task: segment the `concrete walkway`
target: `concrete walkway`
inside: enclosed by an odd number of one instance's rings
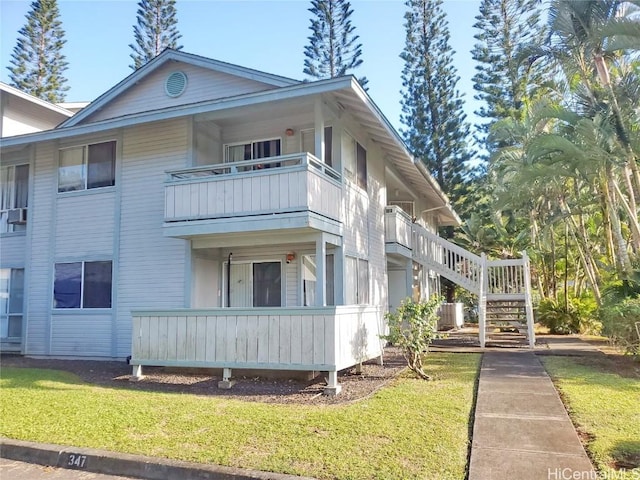
[[[534,353],[523,351],[489,351],[484,354],[481,369],[475,414],[469,476],[469,480],[553,480],[567,478],[596,478],[596,474],[552,382]]]

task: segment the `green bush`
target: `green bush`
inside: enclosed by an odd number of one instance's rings
[[[595,318],[595,314],[597,310],[597,305],[594,299],[590,297],[570,299],[566,308],[564,302],[551,298],[543,299],[540,301],[536,310],[536,317],[538,322],[549,329],[550,333],[555,334],[565,334],[578,333],[599,334],[602,326]]]
[[[444,299],[438,296],[434,296],[426,302],[414,302],[409,298],[405,299],[395,312],[386,313],[385,317],[388,323],[389,333],[380,337],[398,347],[399,347],[409,367],[413,371],[421,378],[429,380],[429,375],[423,370],[423,355],[428,352],[428,348],[433,339],[437,337],[437,330],[438,310]]]
[[[636,355],[640,355],[640,341],[638,329],[640,329],[640,297],[627,298],[616,304],[606,304],[600,310],[600,316],[603,327],[603,334],[610,338],[613,344],[622,348],[627,352]]]
[[[536,317],[538,322],[549,329],[550,333],[555,334],[565,334],[578,333],[580,326],[580,318],[570,302],[567,309],[563,303],[559,303],[556,299],[547,298],[541,300],[536,310]]]

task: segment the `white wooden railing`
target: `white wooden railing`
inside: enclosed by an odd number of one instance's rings
[[[340,174],[308,153],[302,153],[267,158],[168,171],[165,186],[165,222],[198,220],[305,211],[312,211],[333,220],[340,220],[342,189]]]
[[[353,306],[335,306],[331,307],[241,309],[235,308],[223,308],[202,310],[138,311],[132,312],[132,365],[178,366],[189,367],[337,371],[381,355],[383,346],[379,335],[385,333],[381,310],[375,307]]]

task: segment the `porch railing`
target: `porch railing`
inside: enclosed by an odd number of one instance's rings
[[[342,194],[341,178],[339,173],[310,154],[301,153],[288,155],[168,171],[165,186],[165,221],[170,222],[247,216],[306,211],[311,211],[334,220],[339,220]]]
[[[410,249],[412,244],[411,240],[412,230],[412,221],[408,214],[403,211],[399,206],[387,206],[385,209],[385,242],[390,243],[396,243]]]
[[[382,344],[379,335],[384,333],[381,310],[375,307],[353,306],[335,306],[331,307],[239,309],[223,308],[202,310],[138,311],[132,312],[132,365],[143,365],[246,369],[337,371],[382,354]]]

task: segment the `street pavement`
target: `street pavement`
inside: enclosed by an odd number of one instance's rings
[[[136,480],[131,477],[114,476],[82,471],[65,469],[26,463],[18,461],[0,458],[0,480]]]

